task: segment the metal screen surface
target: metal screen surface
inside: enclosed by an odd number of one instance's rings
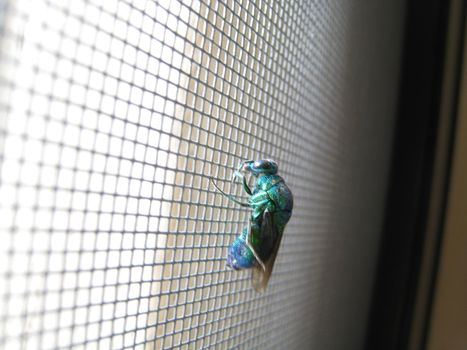
[[[360,349],[362,345],[381,224],[395,104],[402,26],[402,1],[239,1],[65,0],[1,0],[0,9],[0,348],[11,349]],[[229,180],[240,160],[273,158],[296,197],[293,215],[286,229],[268,290],[262,295],[251,289],[249,271],[230,271],[224,266],[228,248],[247,222],[250,211],[224,199],[209,182],[211,175],[225,191],[246,198],[240,187]]]

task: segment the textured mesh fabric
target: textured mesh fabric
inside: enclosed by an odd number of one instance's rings
[[[0,347],[8,349],[204,349],[361,349],[381,225],[395,103],[402,28],[402,1],[381,2],[367,1],[232,1],[222,2],[126,0],[2,0],[0,9]],[[225,191],[246,198],[239,185],[229,183],[233,171],[242,159],[273,158],[295,196],[295,210],[285,232],[269,287],[263,295],[252,291],[249,271],[231,271],[224,268],[228,247],[245,226],[250,211],[224,199],[209,182],[211,175]]]

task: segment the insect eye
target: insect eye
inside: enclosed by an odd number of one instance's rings
[[[255,161],[252,167],[255,169],[259,169],[263,168],[263,161],[259,160],[261,161]]]
[[[251,167],[252,169],[253,170],[258,172],[273,173],[277,172],[277,165],[274,161],[270,160],[257,160],[259,161],[255,161]]]

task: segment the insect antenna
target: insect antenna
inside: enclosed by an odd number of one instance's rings
[[[218,186],[214,181],[212,177],[210,179],[211,182],[218,191],[227,198],[232,201],[238,204],[243,207],[249,207],[251,206],[247,203],[242,202],[235,197],[231,195],[226,193],[218,187]]]

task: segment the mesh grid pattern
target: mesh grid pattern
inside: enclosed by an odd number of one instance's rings
[[[281,2],[232,0],[225,2],[126,0],[87,1],[81,0],[0,0],[0,228],[0,347],[11,349],[173,349],[230,348],[253,349],[359,349],[362,339],[381,217],[397,72],[400,3],[382,5],[349,2]],[[229,245],[245,225],[249,212],[225,200],[208,182],[212,175],[225,191],[244,197],[239,185],[230,184],[231,173],[242,159],[274,158],[279,163],[280,171],[295,195],[295,210],[286,231],[268,290],[262,296],[250,289],[250,271],[226,271],[225,258]]]

